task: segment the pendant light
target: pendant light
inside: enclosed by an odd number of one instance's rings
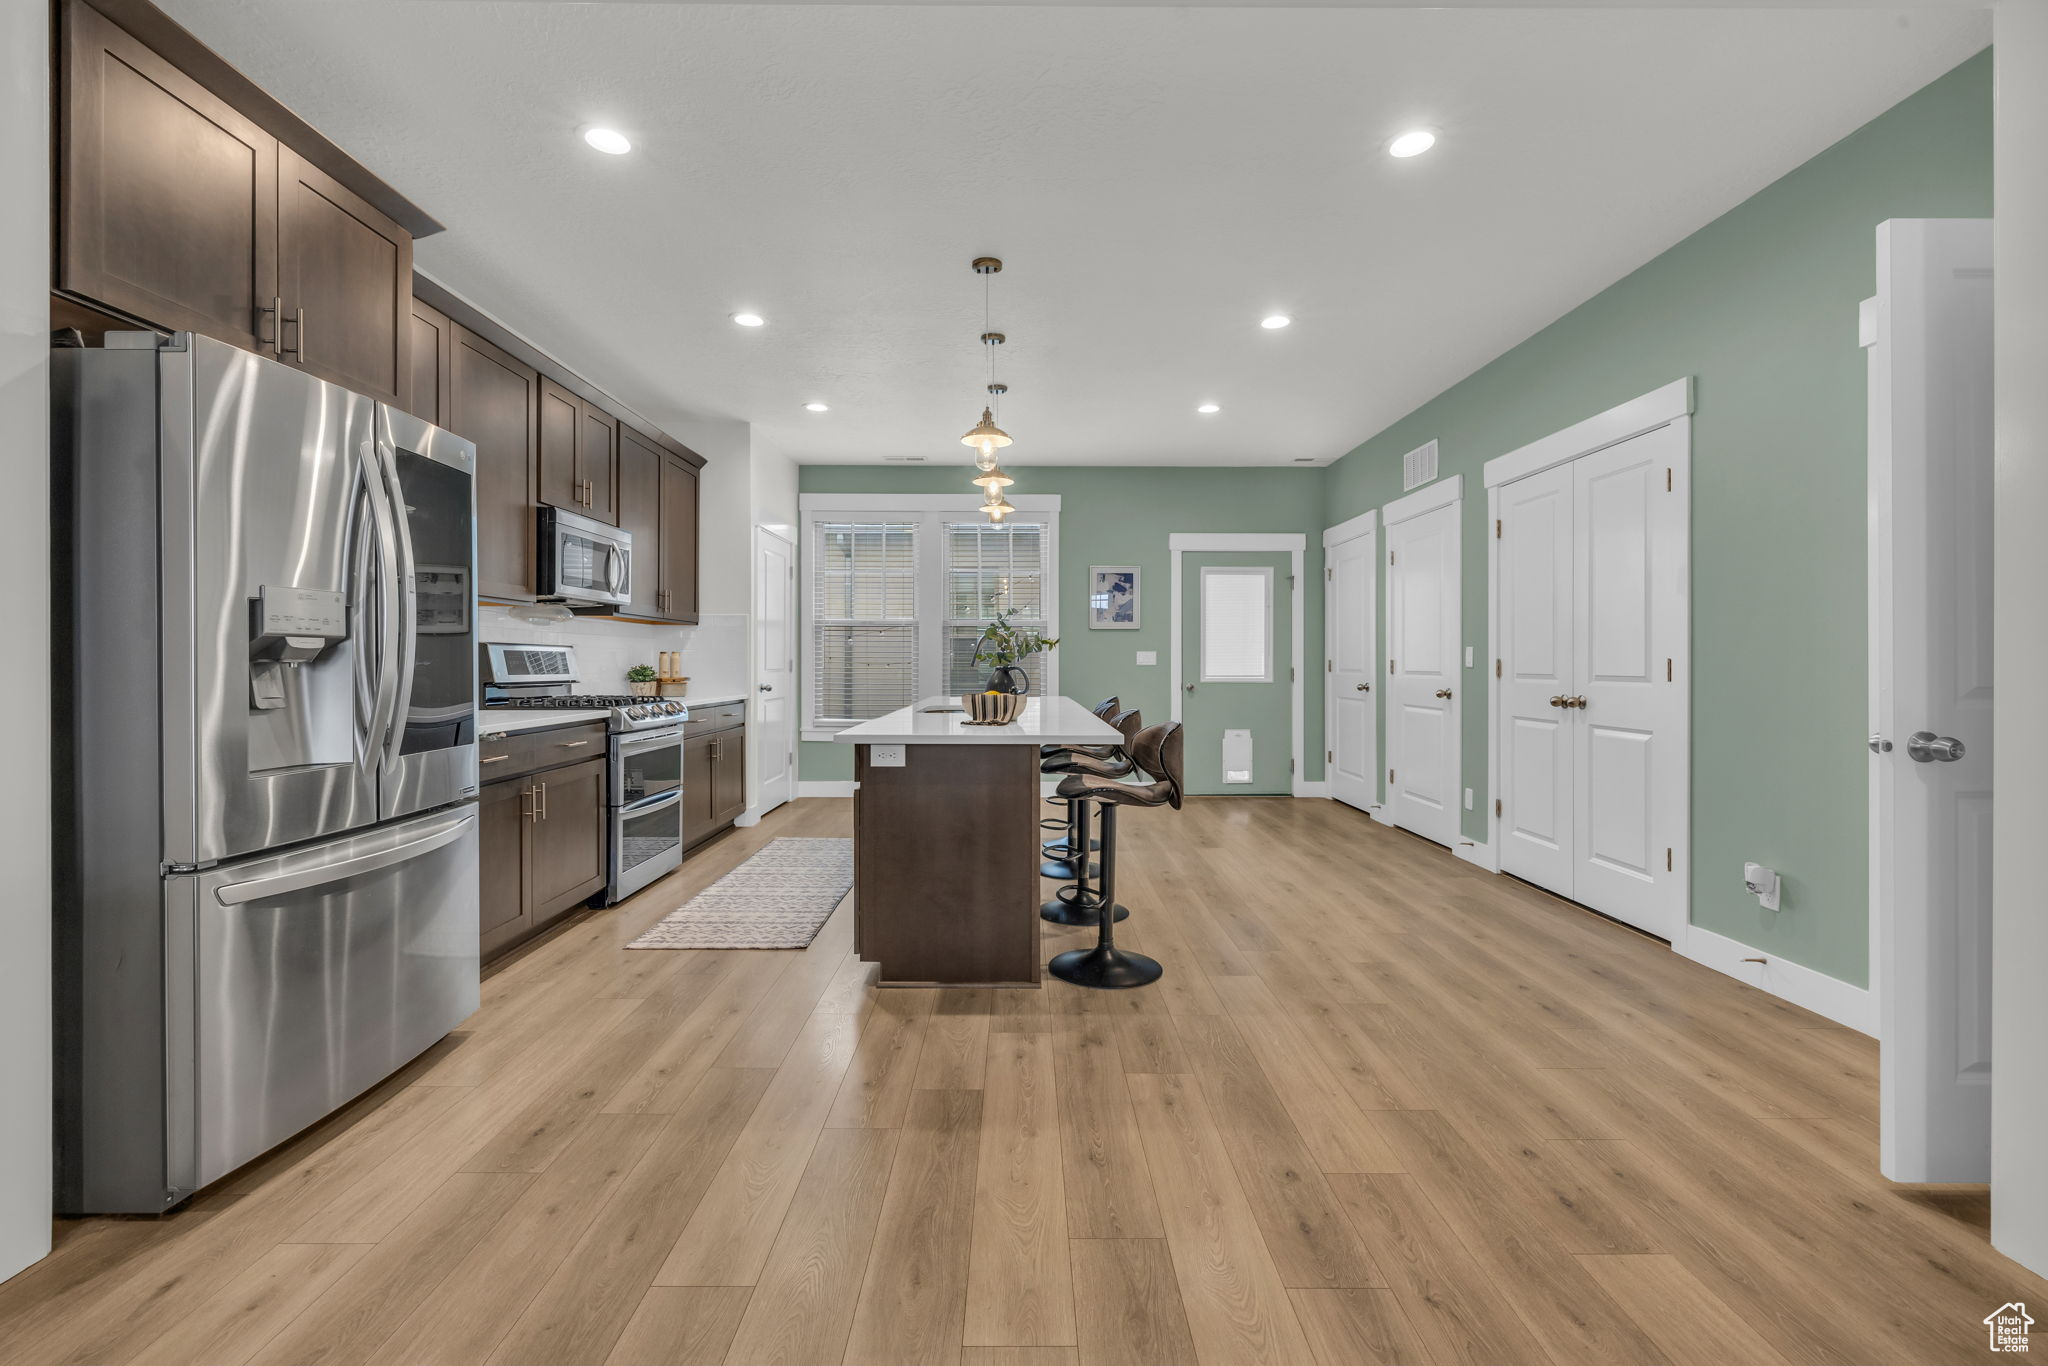
[[[972,262],[972,268],[984,280],[984,330],[981,337],[988,359],[987,403],[979,422],[961,438],[961,443],[975,449],[978,475],[972,482],[986,494],[982,509],[996,524],[1015,509],[1001,493],[1001,489],[1014,483],[1013,478],[998,466],[996,451],[1013,443],[1011,437],[997,425],[993,408],[1007,391],[1007,386],[997,382],[995,376],[995,350],[1006,342],[1005,334],[990,329],[990,288],[993,275],[1002,271],[1002,261],[992,257],[981,257]]]

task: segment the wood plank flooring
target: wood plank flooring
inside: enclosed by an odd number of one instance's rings
[[[64,1221],[53,1257],[0,1287],[0,1361],[12,1366],[715,1366],[1236,1366],[1807,1365],[1979,1361],[1983,1316],[2011,1299],[2048,1306],[2048,1286],[1989,1248],[1982,1188],[1895,1188],[1876,1176],[1876,1046],[1866,1038],[1693,964],[1655,943],[1329,802],[1215,798],[1123,818],[1121,941],[1164,962],[1166,979],[1142,992],[882,991],[852,953],[848,907],[802,952],[625,951],[624,943],[775,836],[846,834],[848,802],[804,800],[722,840],[624,907],[585,915],[489,971],[480,1010],[463,1029],[338,1115],[162,1219]],[[1045,926],[1047,957],[1084,936]]]

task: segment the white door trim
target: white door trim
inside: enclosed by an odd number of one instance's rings
[[[978,510],[982,505],[981,494],[878,494],[808,492],[799,494],[800,511],[850,512],[878,510],[888,512],[946,512]],[[1062,496],[1058,494],[1009,494],[1009,501],[1016,510],[1028,512],[1056,512],[1060,510]]]
[[[1673,636],[1673,669],[1686,744],[1675,747],[1684,766],[1676,822],[1674,864],[1686,874],[1679,888],[1681,914],[1672,941],[1675,948],[1683,947],[1690,923],[1691,745],[1690,645],[1691,571],[1690,465],[1692,449],[1690,432],[1691,380],[1687,377],[1486,464],[1489,523],[1500,516],[1499,488],[1504,484],[1561,465],[1664,426],[1673,427],[1684,445],[1683,470],[1672,492],[1681,499],[1681,520],[1686,529],[1681,549],[1684,557],[1682,608],[1685,620]],[[1489,844],[1496,854],[1501,845],[1500,820],[1492,805],[1500,796],[1503,689],[1494,668],[1487,668],[1488,757],[1487,786]],[[1488,537],[1488,659],[1502,660],[1499,607],[1500,537]],[[1510,478],[1496,480],[1493,473],[1502,462],[1538,450],[1542,459],[1531,458]],[[1647,412],[1667,411],[1682,398],[1682,410],[1646,427],[1639,426]],[[1579,442],[1593,443],[1576,450]]]
[[[1442,479],[1384,505],[1382,515],[1385,525],[1389,526],[1461,501],[1463,479],[1460,473]]]
[[[1294,796],[1322,795],[1305,782],[1304,650],[1305,608],[1304,558],[1307,538],[1304,533],[1169,533],[1171,570],[1170,611],[1170,719],[1176,722],[1183,720],[1183,555],[1188,552],[1289,552],[1291,556],[1291,615],[1292,637],[1290,668],[1291,791]]]
[[[1335,697],[1330,686],[1328,661],[1334,659],[1338,626],[1334,618],[1336,599],[1330,580],[1331,550],[1340,545],[1369,536],[1376,537],[1379,529],[1378,510],[1369,510],[1329,528],[1322,533],[1326,571],[1325,604],[1325,643],[1326,665],[1323,714],[1326,745],[1325,777],[1316,795],[1334,797],[1330,769],[1335,723]],[[1365,669],[1375,688],[1369,708],[1372,720],[1371,790],[1375,798],[1365,807],[1368,814],[1383,807],[1377,797],[1385,790],[1376,775],[1380,769],[1378,737],[1384,682],[1378,670],[1379,584],[1376,544],[1367,562],[1371,572],[1366,591],[1374,619],[1365,641],[1367,656]]]
[[[1689,375],[1484,463],[1483,482],[1489,489],[1582,457],[1690,415],[1694,410],[1693,381]]]
[[[1378,510],[1369,510],[1326,529],[1322,533],[1321,544],[1327,548],[1375,531],[1378,525]]]
[[[1446,847],[1455,850],[1463,840],[1462,720],[1465,697],[1463,660],[1464,642],[1462,607],[1462,475],[1453,475],[1385,505],[1381,514],[1388,529],[1415,517],[1447,508],[1452,509],[1450,567],[1452,582],[1450,596],[1456,621],[1456,646],[1449,670],[1455,680],[1449,702],[1449,750],[1450,788],[1446,795],[1453,814]],[[1382,701],[1378,704],[1385,719],[1385,753],[1380,756],[1381,769],[1400,769],[1395,718],[1389,698],[1393,685],[1390,673],[1379,673]],[[1394,565],[1381,581],[1380,621],[1392,647]],[[1399,798],[1392,786],[1382,779],[1382,805],[1387,823],[1399,825],[1395,815]],[[1385,542],[1391,554],[1392,537]]]

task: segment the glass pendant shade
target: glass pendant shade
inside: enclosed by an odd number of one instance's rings
[[[1014,484],[1015,480],[999,467],[991,467],[972,481],[974,485],[981,487],[991,495],[998,489]]]
[[[1001,522],[1005,516],[1016,510],[1003,495],[991,488],[988,500],[982,505],[982,509],[993,522]]]

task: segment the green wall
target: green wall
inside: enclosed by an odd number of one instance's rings
[[[1984,217],[1991,212],[1991,61],[1986,51],[1939,79],[1349,453],[1327,471],[1326,526],[1400,496],[1400,453],[1437,438],[1443,475],[1464,474],[1464,637],[1481,657],[1487,650],[1485,461],[1683,376],[1696,377],[1693,459],[1693,922],[1854,984],[1867,984],[1865,357],[1857,345],[1856,304],[1874,292],[1874,226],[1890,217]],[[1464,710],[1463,779],[1483,798],[1463,817],[1467,836],[1488,839],[1487,716],[1483,704]],[[1783,910],[1765,913],[1740,885],[1746,858],[1778,868],[1786,881]]]
[[[1169,718],[1170,566],[1167,535],[1174,532],[1299,532],[1307,535],[1305,660],[1318,661],[1322,650],[1321,546],[1323,469],[1241,468],[1036,467],[1022,454],[1009,467],[1019,482],[1006,493],[1060,494],[1060,692],[1089,702],[1113,693],[1142,709],[1148,721]],[[799,472],[802,493],[972,493],[967,467],[805,466]],[[1135,564],[1141,567],[1141,629],[1090,631],[1086,625],[1087,568],[1093,563]],[[799,773],[805,781],[851,780],[852,749],[832,742],[806,742],[800,745]],[[1306,705],[1307,778],[1319,781],[1323,767],[1321,707],[1316,670],[1308,669]],[[1140,668],[1133,661],[1137,650],[1157,651],[1159,664]]]
[[[1684,376],[1693,376],[1693,923],[1860,986],[1868,978],[1864,358],[1856,343],[1856,304],[1874,292],[1874,227],[1886,218],[1987,216],[1991,210],[1991,62],[1988,50],[1920,91],[1323,469],[1034,469],[1021,453],[1019,492],[1061,492],[1062,692],[1085,699],[1113,690],[1158,716],[1167,708],[1167,533],[1171,531],[1301,531],[1307,533],[1307,778],[1322,777],[1322,529],[1400,496],[1400,453],[1438,439],[1442,473],[1466,476],[1463,637],[1483,659],[1487,646],[1485,461]],[[1144,566],[1145,630],[1091,633],[1079,624],[1090,562],[1135,562]],[[804,492],[961,492],[964,469],[808,466],[800,474]],[[1463,780],[1479,798],[1463,820],[1467,837],[1489,839],[1486,707],[1464,709]],[[1765,913],[1740,887],[1745,859],[1773,865],[1786,879],[1783,910]],[[851,755],[840,745],[803,744],[802,778],[848,779]],[[1133,649],[1160,650],[1158,669],[1134,668]],[[1469,696],[1484,696],[1477,668]]]

